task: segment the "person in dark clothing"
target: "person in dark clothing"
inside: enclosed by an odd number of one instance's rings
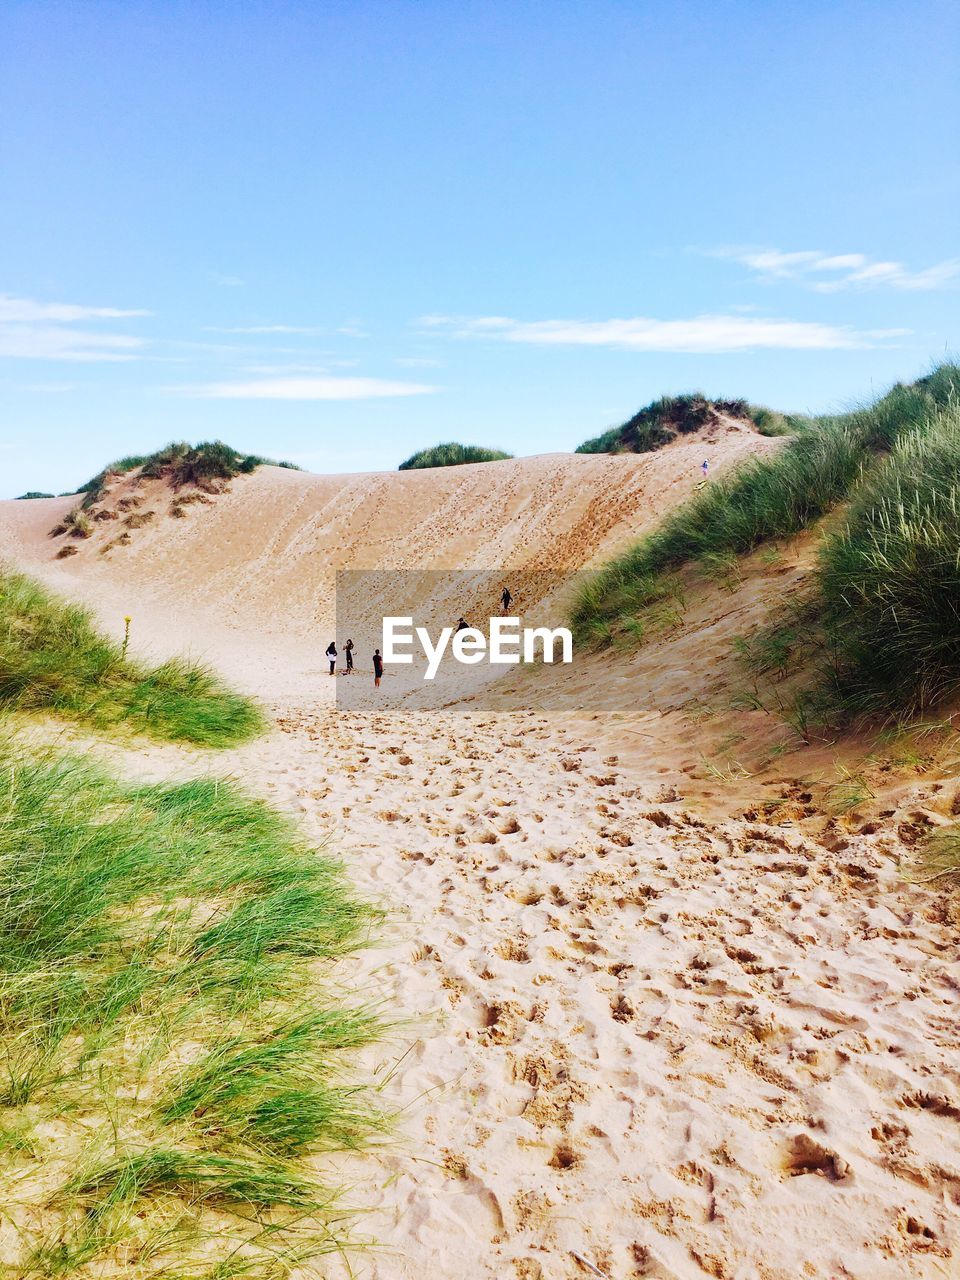
[[[347,673],[352,672],[354,664],[353,661],[353,651],[354,647],[352,639],[348,639],[344,647],[344,652],[346,656],[346,667]]]
[[[502,613],[505,616],[508,612],[513,599],[508,587],[504,586],[501,597]]]
[[[375,686],[379,688],[383,672],[383,660],[379,649],[376,649],[373,656],[373,665],[375,680]]]
[[[466,622],[465,618],[461,616],[458,621],[458,626],[457,624],[456,631],[458,632],[469,628],[469,624]]]
[[[329,662],[329,671],[331,676],[335,675],[336,671],[336,661],[338,653],[335,642],[332,640],[326,651],[326,656]]]

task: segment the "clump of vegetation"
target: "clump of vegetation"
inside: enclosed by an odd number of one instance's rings
[[[750,405],[748,409],[750,419],[757,430],[760,434],[769,437],[775,437],[790,434],[803,426],[808,420],[799,415],[786,414],[761,406]]]
[[[66,533],[77,538],[89,538],[93,532],[93,525],[90,515],[81,507],[75,507],[69,511],[51,531],[51,536],[60,536]]]
[[[575,635],[583,642],[603,644],[624,627],[624,622],[657,598],[660,576],[689,562],[745,553],[766,539],[788,536],[807,526],[845,494],[858,475],[863,459],[862,449],[848,428],[826,429],[817,424],[769,458],[751,459],[734,473],[711,481],[695,498],[675,510],[646,539],[590,577],[579,596],[572,619]]]
[[[752,421],[763,434],[784,434],[790,429],[788,418],[766,409],[754,408],[744,400],[708,400],[701,392],[670,397],[662,397],[639,411],[627,421],[578,446],[577,453],[642,453],[656,450],[681,435],[694,433],[706,427],[718,425],[722,416]]]
[[[179,492],[171,504],[169,514],[175,518],[185,518],[187,508],[192,505],[199,504],[210,504],[211,498],[199,491]]]
[[[29,491],[18,496],[18,500],[27,500],[53,498],[56,495],[40,491]]]
[[[120,646],[98,632],[87,609],[59,600],[33,581],[16,573],[0,572],[0,707],[30,711],[48,711],[71,718],[83,718],[99,728],[119,726],[156,737],[211,746],[232,745],[260,732],[264,720],[256,706],[248,699],[228,689],[213,673],[181,660],[172,660],[150,669],[125,657]]]
[[[808,596],[798,599],[788,600],[768,623],[746,636],[737,637],[734,642],[738,657],[745,668],[755,679],[766,675],[782,682],[792,671],[805,666],[810,657],[822,649],[824,640],[821,627],[820,609],[815,597]]]
[[[800,601],[737,643],[741,658],[756,682],[748,704],[781,715],[801,737],[857,719],[906,719],[935,711],[960,695],[960,367],[946,363],[912,385],[899,384],[869,407],[805,423],[775,456],[748,462],[735,473],[710,483],[639,545],[588,580],[580,593],[573,622],[580,640],[594,645],[635,643],[644,638],[671,582],[691,562],[732,591],[739,581],[738,557],[767,541],[796,534],[842,504],[848,504],[841,519],[824,526],[816,568]],[[759,679],[774,683],[761,697]]]
[[[913,430],[925,432],[942,407],[960,397],[960,367],[947,364],[909,386],[899,384],[871,406],[847,414],[794,423],[797,432],[771,458],[751,459],[730,475],[712,481],[691,500],[673,512],[650,536],[587,581],[574,608],[572,622],[579,641],[601,646],[636,628],[634,620],[661,593],[660,577],[692,561],[708,561],[748,552],[767,540],[790,536],[809,526],[851,494],[872,473],[901,436]]]
[[[934,831],[925,841],[921,851],[922,859],[925,869],[924,880],[936,880],[950,878],[956,880],[960,875],[960,824],[955,823]]]
[[[191,444],[177,441],[150,455],[128,455],[111,464],[81,486],[78,492],[85,495],[83,505],[88,507],[101,499],[110,478],[137,470],[146,478],[165,479],[175,490],[190,485],[202,486],[227,481],[241,474],[250,474],[263,464],[298,470],[294,463],[273,460],[257,455],[243,453],[220,441]]]
[[[351,894],[338,864],[309,846],[286,818],[225,782],[203,779],[172,786],[126,785],[77,761],[31,758],[7,745],[0,750],[0,1028],[5,1050],[0,1065],[0,1195],[17,1216],[4,1261],[12,1274],[42,1277],[120,1272],[137,1280],[162,1275],[249,1275],[267,1280],[295,1263],[343,1247],[343,1214],[307,1159],[318,1152],[362,1147],[386,1124],[371,1096],[349,1078],[350,1054],[378,1034],[378,1021],[368,1010],[318,998],[316,965],[363,945],[376,914]]]
[[[128,784],[76,760],[32,756],[11,742],[0,745],[0,1102],[0,1197],[17,1222],[3,1260],[11,1274],[50,1277],[120,1273],[138,1280],[165,1275],[247,1275],[266,1280],[344,1245],[347,1218],[313,1168],[317,1152],[360,1148],[383,1130],[387,1121],[370,1095],[350,1078],[351,1054],[379,1033],[375,1014],[317,991],[317,966],[363,945],[378,913],[351,894],[338,863],[309,846],[289,820],[229,783],[206,778],[170,786]],[[20,575],[0,573],[0,706],[59,711],[93,726],[126,724],[164,738],[227,746],[259,728],[260,713],[205,672],[177,663],[149,671],[125,660],[125,649],[98,636],[86,611],[62,603]]]
[[[836,689],[845,706],[859,713],[919,712],[934,707],[960,692],[960,403],[955,402],[927,423],[911,430],[857,492],[843,525],[828,535],[821,550],[817,584],[834,658]]]
[[[457,443],[444,443],[416,452],[399,465],[399,470],[443,467],[510,459],[514,456],[503,451],[472,445],[464,445]]]
[[[153,521],[156,517],[156,513],[153,509],[144,512],[134,511],[124,517],[122,523],[127,527],[131,529],[138,529]]]

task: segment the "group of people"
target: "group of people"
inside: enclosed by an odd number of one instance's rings
[[[335,640],[332,640],[327,648],[325,655],[329,663],[329,672],[331,676],[336,676],[337,662],[340,655]],[[375,687],[380,687],[383,672],[383,659],[379,647],[374,652],[372,659]],[[349,674],[354,671],[354,643],[349,637],[343,647],[346,665],[344,673]],[[509,587],[504,586],[501,595],[501,613],[506,616],[513,600]],[[462,631],[470,626],[462,615],[458,620],[456,631]]]
[[[374,652],[372,661],[375,686],[379,688],[383,672],[383,661],[380,649],[376,648]],[[337,662],[339,655],[335,640],[331,640],[325,655],[329,663],[329,671],[331,676],[336,675]],[[346,662],[346,673],[350,674],[354,669],[354,642],[348,638],[343,649]]]

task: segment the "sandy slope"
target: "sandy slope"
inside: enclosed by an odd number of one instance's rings
[[[158,481],[134,490],[120,481],[107,507],[132,494],[144,499],[136,514],[156,512],[153,522],[130,532],[130,544],[101,554],[123,528],[122,521],[99,524],[90,540],[69,543],[79,551],[71,560],[54,559],[63,542],[46,536],[72,499],[0,502],[0,559],[15,560],[63,591],[92,602],[114,633],[122,632],[124,614],[134,615],[133,642],[159,651],[182,650],[213,656],[227,675],[250,688],[301,697],[305,681],[316,675],[334,618],[335,571],[339,569],[580,569],[643,531],[691,491],[700,479],[699,464],[706,455],[716,470],[749,453],[772,449],[778,444],[732,422],[696,440],[677,443],[652,456],[553,455],[438,470],[325,477],[271,467],[238,479],[209,505],[191,506],[182,520],[168,519],[171,491]]]
[[[96,606],[108,622],[134,611],[137,643],[164,652],[189,641],[267,699],[278,725],[267,738],[212,762],[166,747],[126,756],[125,768],[160,776],[203,768],[232,772],[299,815],[316,837],[334,836],[357,883],[394,910],[383,945],[362,958],[359,981],[413,1019],[365,1062],[403,1111],[401,1140],[381,1153],[343,1162],[359,1203],[372,1209],[360,1226],[386,1246],[353,1260],[357,1273],[383,1280],[566,1280],[586,1276],[751,1280],[955,1276],[960,1187],[957,928],[939,894],[904,884],[899,867],[918,824],[941,820],[956,790],[910,796],[925,807],[878,823],[765,825],[730,816],[705,820],[687,794],[692,737],[672,746],[672,707],[706,694],[725,621],[715,613],[696,622],[660,679],[650,650],[631,666],[611,659],[573,677],[575,698],[565,704],[562,684],[545,710],[359,712],[332,708],[315,641],[329,623],[331,565],[500,566],[544,561],[574,569],[644,528],[696,482],[702,441],[644,458],[541,458],[438,473],[322,478],[270,471],[239,482],[209,507],[138,530],[130,545],[101,557],[95,544],[60,562],[44,533],[55,504],[0,504],[4,553]],[[769,443],[732,431],[714,449],[727,457]]]

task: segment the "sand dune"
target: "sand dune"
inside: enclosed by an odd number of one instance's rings
[[[72,499],[0,502],[0,556],[27,567],[63,592],[91,602],[113,633],[121,632],[124,614],[134,614],[133,643],[161,653],[184,649],[213,658],[233,680],[261,692],[302,694],[304,681],[316,677],[334,620],[334,582],[337,569],[547,569],[569,572],[599,561],[650,526],[697,485],[704,455],[718,471],[744,455],[776,447],[776,443],[731,420],[700,439],[679,442],[652,455],[553,455],[437,470],[330,476],[266,467],[235,481],[209,504],[190,506],[184,519],[167,518],[173,495],[161,481],[148,481],[134,491],[143,501],[136,514],[156,512],[154,521],[130,531],[130,544],[100,554],[115,540],[122,521],[97,524],[90,540],[72,542],[79,552],[69,560],[54,559],[61,544],[46,536]],[[112,507],[132,492],[122,480],[112,487]]]
[[[604,557],[650,525],[699,481],[702,438],[643,457],[545,457],[434,472],[324,478],[266,468],[178,521],[162,514],[105,555],[106,527],[61,562],[46,532],[64,501],[0,504],[3,555],[95,607],[110,626],[134,612],[136,645],[165,653],[187,644],[267,700],[277,724],[270,736],[212,762],[168,747],[125,754],[124,768],[157,777],[203,769],[232,772],[298,815],[315,837],[334,836],[358,885],[392,909],[384,944],[341,972],[413,1019],[364,1061],[402,1112],[398,1139],[385,1151],[339,1162],[365,1215],[359,1227],[384,1246],[351,1259],[355,1274],[383,1280],[572,1280],[576,1277],[749,1280],[894,1280],[956,1276],[960,1167],[957,929],[941,897],[901,876],[915,833],[950,810],[955,791],[915,784],[884,823],[785,820],[779,827],[742,818],[743,789],[708,820],[686,792],[695,726],[676,744],[673,708],[708,685],[731,624],[714,608],[667,654],[603,660],[559,680],[545,709],[347,712],[333,708],[321,658],[331,620],[334,568],[580,568]],[[777,444],[729,426],[705,450],[717,466]],[[158,510],[170,494],[145,490]],[[347,1274],[333,1261],[322,1275]]]

